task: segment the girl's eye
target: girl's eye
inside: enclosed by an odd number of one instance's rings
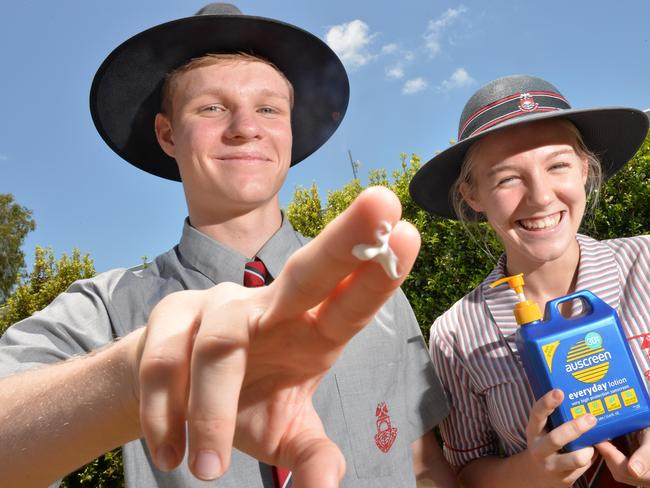
[[[566,168],[570,166],[570,164],[566,162],[558,162],[551,165],[550,169],[554,170],[555,169],[561,169]]]
[[[515,176],[509,176],[499,179],[497,182],[497,186],[502,186],[507,185],[510,183],[514,182],[516,178]]]

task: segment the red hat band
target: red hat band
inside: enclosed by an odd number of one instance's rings
[[[532,113],[549,112],[570,109],[570,105],[564,97],[558,93],[542,91],[531,91],[529,92],[513,94],[495,101],[483,107],[470,116],[460,128],[458,137],[459,141],[478,134],[488,129],[513,118],[525,116]]]

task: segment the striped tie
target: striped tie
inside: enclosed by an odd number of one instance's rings
[[[293,485],[292,480],[292,472],[284,468],[273,466],[273,471],[275,486],[278,488],[288,488]]]
[[[247,262],[245,265],[244,274],[244,287],[258,287],[265,286],[268,275],[266,268],[262,261],[257,258],[255,260]]]
[[[255,259],[246,263],[244,271],[244,287],[258,287],[265,286],[269,278],[267,270],[263,262],[256,257]],[[288,488],[292,486],[292,474],[289,470],[280,467],[272,466],[273,476],[275,488]]]

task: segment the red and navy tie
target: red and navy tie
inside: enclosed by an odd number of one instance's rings
[[[244,287],[258,287],[265,286],[268,277],[268,273],[264,264],[261,260],[257,259],[246,263],[244,271]]]
[[[267,270],[263,262],[257,258],[254,260],[246,263],[244,271],[244,287],[260,287],[266,285],[269,277]],[[288,488],[292,486],[292,474],[289,470],[280,467],[272,466],[274,483],[276,488]]]

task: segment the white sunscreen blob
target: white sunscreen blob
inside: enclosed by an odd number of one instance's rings
[[[392,229],[392,225],[388,222],[384,221],[381,228],[376,231],[375,235],[378,243],[373,245],[359,244],[353,247],[352,254],[358,259],[364,261],[372,260],[380,264],[388,276],[393,279],[398,279],[399,275],[397,272],[397,257],[389,246],[389,239]]]

